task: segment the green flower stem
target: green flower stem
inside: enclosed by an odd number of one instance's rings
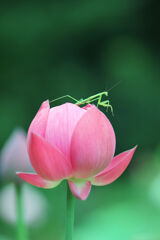
[[[68,183],[67,186],[67,202],[66,217],[66,227],[65,240],[73,240],[73,233],[74,219],[74,215],[75,201],[74,197],[71,192]]]
[[[27,230],[24,222],[23,210],[22,199],[22,185],[17,183],[16,186],[16,195],[17,211],[17,240],[28,240],[27,234]]]

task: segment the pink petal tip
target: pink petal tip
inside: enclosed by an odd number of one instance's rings
[[[85,181],[81,182],[83,181],[77,182],[79,181],[74,182],[70,180],[68,180],[68,183],[71,191],[73,195],[77,198],[81,200],[83,200],[87,199],[88,196],[90,192],[91,188],[91,182],[89,181]]]
[[[53,188],[57,186],[60,182],[61,181],[49,181],[42,178],[38,175],[37,174],[27,173],[17,172],[16,174],[22,179],[27,182],[37,187],[42,188]]]
[[[125,170],[129,164],[137,147],[137,146],[127,151],[121,153],[115,157],[114,157],[112,161],[107,168],[106,168],[101,172],[97,175],[95,177],[92,183],[93,185],[97,185],[101,186],[109,184],[116,180]]]

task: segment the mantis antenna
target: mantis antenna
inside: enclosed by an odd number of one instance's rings
[[[107,90],[109,92],[110,91],[117,86],[123,81],[121,79],[119,82],[115,83],[112,87]]]

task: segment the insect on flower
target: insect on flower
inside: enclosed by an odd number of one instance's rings
[[[55,99],[49,102],[51,103],[56,101],[67,97],[73,100],[74,102],[75,100],[75,104],[79,106],[87,104],[90,104],[96,101],[97,101],[97,107],[100,106],[107,108],[107,112],[109,107],[113,115],[113,109],[112,105],[111,105],[109,100],[102,101],[103,96],[108,97],[108,92],[104,92],[106,91],[99,93],[89,97],[85,99],[82,99],[78,100],[73,97],[69,95],[66,95]]]
[[[67,180],[71,191],[74,196],[82,200],[87,198],[91,189],[91,185],[103,186],[109,184],[117,179],[125,170],[130,162],[135,151],[136,147],[122,153],[114,157],[115,152],[116,140],[114,130],[109,120],[95,105],[90,103],[97,101],[97,105],[109,108],[112,110],[109,100],[102,100],[102,97],[108,96],[108,92],[103,92],[84,99],[78,100],[68,95],[66,95],[76,102],[75,104],[69,103],[68,102],[59,106],[50,108],[49,101],[43,102],[38,112],[30,125],[27,138],[28,151],[31,163],[36,173],[36,174],[22,172],[18,173],[18,176],[29,183],[42,188],[53,188],[60,184],[60,181]],[[52,101],[61,99],[64,97],[61,97]],[[80,105],[86,105],[83,107]]]

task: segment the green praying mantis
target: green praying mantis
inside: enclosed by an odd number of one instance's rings
[[[108,92],[104,91],[105,92],[98,93],[89,97],[85,99],[82,99],[78,100],[73,97],[69,95],[66,95],[55,99],[51,101],[50,102],[50,103],[67,97],[73,100],[74,102],[75,100],[75,104],[79,106],[82,105],[86,104],[90,104],[96,101],[97,101],[97,107],[100,106],[104,107],[105,109],[106,107],[108,112],[109,107],[112,113],[113,116],[113,110],[112,105],[111,105],[109,100],[103,100],[102,102],[102,98],[104,97],[108,97]]]

